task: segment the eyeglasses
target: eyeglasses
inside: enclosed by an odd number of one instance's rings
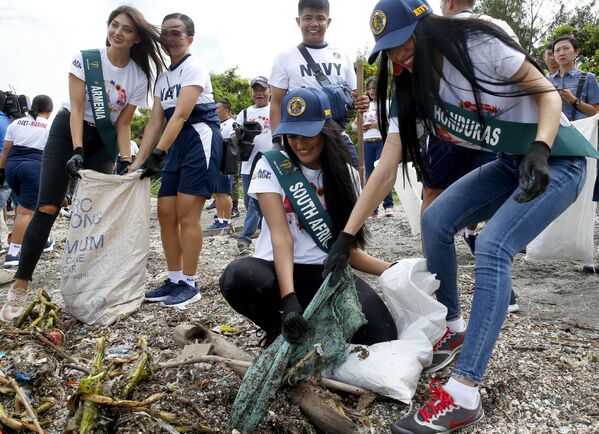
[[[173,29],[162,29],[160,34],[161,38],[166,39],[166,38],[179,39],[187,35],[186,34],[186,33],[179,31],[181,30]]]

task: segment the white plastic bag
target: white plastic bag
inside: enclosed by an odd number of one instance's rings
[[[408,163],[406,173],[405,184],[403,170],[404,165],[403,163],[398,166],[396,181],[394,187],[403,208],[406,213],[410,227],[412,236],[420,234],[421,228],[420,224],[422,185],[418,180],[416,171],[412,163]]]
[[[347,351],[348,359],[338,367],[325,373],[327,377],[370,390],[406,403],[410,402],[414,394],[423,367],[429,366],[432,360],[432,346],[445,334],[447,309],[430,295],[439,288],[439,283],[427,269],[425,260],[420,258],[403,259],[382,274],[379,278],[384,298],[398,329],[398,340],[363,346],[367,351],[368,357],[364,358],[364,351],[352,352],[358,345],[350,345]]]
[[[110,325],[121,316],[134,312],[141,304],[144,298],[146,265],[149,248],[150,186],[149,179],[141,180],[139,172],[121,176],[104,174],[89,170],[82,170],[73,205],[68,234],[62,261],[61,290],[66,308],[71,315],[87,324]]]
[[[593,262],[593,245],[595,212],[596,204],[592,200],[593,191],[596,175],[596,159],[587,158],[587,171],[585,184],[576,201],[533,240],[528,244],[525,260],[538,261],[570,261]],[[597,138],[599,114],[593,117],[571,122],[587,139],[591,144],[597,147]]]

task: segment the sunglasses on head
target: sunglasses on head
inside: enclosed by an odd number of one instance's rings
[[[181,38],[186,35],[185,33],[177,29],[162,29],[161,32],[161,37],[164,38]]]

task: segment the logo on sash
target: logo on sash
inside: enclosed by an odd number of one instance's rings
[[[98,61],[90,61],[89,64],[90,67],[96,69],[97,69],[101,66],[100,65]]]
[[[373,35],[377,36],[382,33],[385,29],[387,22],[387,18],[385,13],[381,10],[374,10],[371,15],[370,24],[371,30]]]

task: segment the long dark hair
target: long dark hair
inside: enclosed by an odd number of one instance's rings
[[[37,119],[38,113],[51,113],[53,110],[53,101],[49,96],[45,95],[37,95],[32,102],[31,109],[27,112],[33,119]]]
[[[357,199],[354,185],[359,183],[359,179],[353,179],[348,168],[350,157],[346,144],[341,134],[342,130],[334,120],[327,120],[320,133],[324,136],[324,146],[320,157],[323,179],[323,187],[327,211],[331,218],[333,225],[333,234],[335,239],[345,226]],[[354,247],[364,247],[367,233],[364,225],[355,236]],[[299,160],[290,145],[285,134],[283,141],[285,150],[291,159],[296,165],[300,164]]]
[[[485,119],[480,107],[480,93],[509,97],[525,96],[556,90],[552,87],[542,86],[527,90],[507,90],[508,86],[526,81],[526,75],[512,80],[489,76],[476,78],[477,65],[473,64],[469,51],[468,41],[472,36],[484,38],[495,38],[526,56],[526,59],[542,73],[540,66],[510,37],[497,26],[481,19],[463,19],[442,17],[431,13],[420,20],[414,32],[415,50],[412,74],[404,68],[399,75],[390,80],[387,53],[381,51],[377,86],[378,118],[380,130],[385,139],[388,128],[386,100],[390,94],[397,102],[403,161],[413,161],[422,176],[428,179],[420,154],[417,123],[419,119],[424,120],[423,125],[431,135],[439,136],[434,120],[433,112],[435,104],[441,103],[437,82],[438,78],[443,79],[443,56],[465,77],[473,92],[480,121]],[[489,85],[506,86],[505,91],[497,92],[488,88]]]
[[[132,46],[130,56],[136,62],[145,74],[148,82],[147,88],[148,93],[155,78],[163,71],[164,61],[161,51],[159,28],[148,22],[139,10],[130,6],[124,5],[117,8],[110,13],[107,23],[109,25],[115,17],[121,14],[125,14],[132,20],[137,31],[140,37],[140,42]],[[111,46],[107,37],[106,42],[106,46]]]

